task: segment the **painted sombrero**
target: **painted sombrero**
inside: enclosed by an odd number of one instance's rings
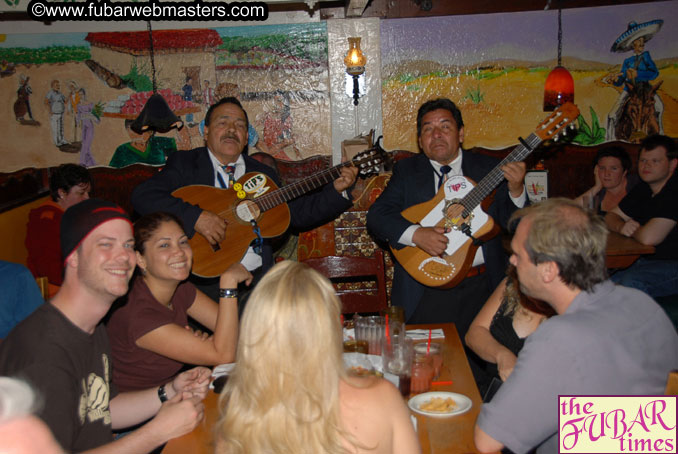
[[[646,42],[654,36],[660,29],[664,20],[658,19],[638,24],[635,22],[630,22],[626,31],[616,39],[611,48],[611,52],[625,52],[631,50],[633,41],[641,37],[644,37]]]

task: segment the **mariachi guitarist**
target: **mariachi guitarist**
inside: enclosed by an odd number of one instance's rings
[[[228,227],[223,219],[214,213],[204,210],[171,195],[176,189],[190,185],[204,185],[226,188],[247,172],[262,172],[280,186],[279,177],[273,169],[244,154],[248,141],[248,116],[239,101],[232,96],[222,99],[210,107],[205,118],[205,132],[207,147],[175,152],[169,158],[163,170],[137,187],[132,193],[132,202],[136,211],[143,215],[155,211],[163,211],[173,213],[179,217],[188,236],[192,237],[196,233],[203,235],[211,244],[217,244],[228,237]],[[342,167],[340,177],[320,190],[290,201],[291,227],[299,230],[311,228],[331,220],[350,207],[352,203],[345,191],[354,183],[358,170],[353,166]],[[250,246],[241,263],[255,275],[255,280],[273,265],[272,246],[265,239],[259,255]],[[195,283],[208,295],[218,301],[218,279],[202,280],[196,278]]]
[[[445,251],[448,240],[442,227],[422,227],[405,219],[400,213],[405,209],[433,198],[442,179],[456,175],[464,175],[477,183],[500,162],[491,157],[461,149],[464,133],[462,113],[451,100],[442,98],[425,102],[419,109],[417,117],[418,144],[423,153],[396,163],[391,179],[384,191],[371,207],[367,216],[367,228],[379,239],[387,241],[392,248],[400,249],[406,246],[416,246],[433,256],[439,256]],[[433,323],[454,322],[462,340],[470,323],[492,291],[504,276],[507,258],[502,249],[500,234],[478,248],[471,270],[461,283],[449,290],[424,286],[411,277],[401,265],[396,262],[392,294],[392,304],[404,307],[408,323]],[[525,204],[526,198],[524,187],[525,165],[521,162],[506,164],[502,169],[506,180],[498,188],[494,200],[487,213],[505,227],[511,213]]]

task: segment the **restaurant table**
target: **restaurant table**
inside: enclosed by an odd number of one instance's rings
[[[648,254],[652,254],[656,251],[654,246],[646,245],[642,244],[633,238],[625,236],[615,232],[609,232],[606,250],[606,264],[608,269],[621,269],[629,267],[632,264],[642,255]]]
[[[446,391],[464,394],[472,400],[472,408],[464,414],[441,418],[436,418],[412,413],[417,419],[417,430],[423,454],[456,454],[477,453],[473,440],[473,431],[482,400],[476,385],[466,356],[454,324],[408,325],[408,329],[443,329],[445,339],[436,339],[432,341],[443,343],[443,361],[440,376],[436,381],[453,382],[449,384],[432,387],[431,391]],[[218,417],[218,395],[210,391],[205,401],[205,420],[191,433],[169,441],[162,452],[164,454],[214,454],[213,429]]]

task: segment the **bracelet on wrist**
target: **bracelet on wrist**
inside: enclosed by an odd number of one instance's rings
[[[236,287],[235,289],[231,288],[220,288],[219,291],[219,297],[222,298],[237,298],[238,296],[238,290]]]
[[[157,393],[158,393],[159,400],[163,403],[167,401],[168,399],[168,397],[165,389],[165,385],[161,385],[158,389]]]

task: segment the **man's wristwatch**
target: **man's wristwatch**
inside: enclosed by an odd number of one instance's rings
[[[164,384],[159,387],[157,392],[158,394],[158,396],[162,404],[168,400],[168,397],[165,389],[165,385]]]

